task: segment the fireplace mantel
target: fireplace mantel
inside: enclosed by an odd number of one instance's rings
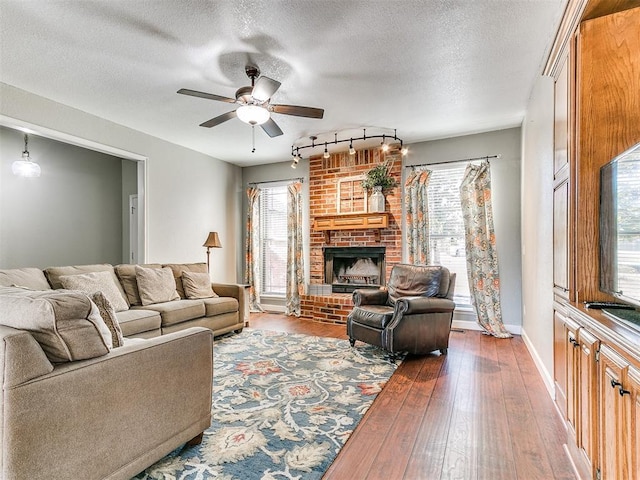
[[[352,230],[375,229],[376,241],[380,241],[380,229],[387,228],[389,221],[387,212],[380,213],[347,213],[324,215],[315,216],[313,229],[317,231],[324,231],[326,243],[330,243],[332,230]]]

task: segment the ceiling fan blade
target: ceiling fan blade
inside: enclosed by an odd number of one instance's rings
[[[253,89],[252,93],[252,97],[256,100],[262,102],[266,101],[277,91],[281,84],[281,83],[277,81],[265,76],[260,76],[257,80]]]
[[[236,111],[234,110],[221,115],[200,124],[201,128],[202,127],[210,128],[220,124],[237,116]]]
[[[319,119],[323,119],[324,110],[319,108],[301,106],[287,105],[281,105],[273,104],[269,106],[274,113],[304,117],[314,118]]]
[[[267,122],[263,123],[261,126],[266,133],[272,138],[278,136],[282,135],[283,133],[279,126],[276,124],[274,120],[270,118]]]
[[[187,95],[202,98],[213,100],[221,101],[229,103],[235,103],[237,100],[231,98],[217,95],[188,89],[181,89],[176,92],[179,94]]]

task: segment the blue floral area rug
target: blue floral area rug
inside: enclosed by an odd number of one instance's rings
[[[296,334],[245,329],[242,333],[217,340],[214,345],[214,378],[212,412],[213,420],[200,445],[175,451],[136,477],[140,479],[185,480],[285,480],[320,479],[397,366],[388,361],[380,349],[359,342],[353,349],[347,341]]]

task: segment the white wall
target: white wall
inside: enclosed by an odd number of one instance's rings
[[[23,132],[0,127],[0,205],[6,205],[0,216],[0,268],[11,268],[33,266],[43,268],[48,266],[85,263],[120,263],[122,259],[122,219],[123,213],[121,201],[122,169],[123,159],[30,134],[28,146],[31,158],[40,164],[43,173],[37,178],[24,178],[13,175],[11,169],[13,161],[19,159],[24,146]]]
[[[147,239],[146,262],[193,262],[206,260],[205,250],[202,245],[209,231],[218,230],[223,248],[211,255],[211,276],[216,281],[237,281],[236,260],[242,249],[239,240],[241,236],[241,168],[225,162],[125,127],[0,82],[0,114],[29,123],[137,154],[146,157],[146,235]],[[8,206],[1,204],[0,214]]]
[[[501,158],[491,160],[492,200],[500,274],[503,321],[511,333],[520,333],[522,322],[521,305],[522,276],[520,256],[520,235],[521,225],[520,212],[521,132],[520,127],[419,143],[409,145],[409,153],[405,160],[405,166],[426,163],[434,163],[501,154]],[[464,319],[460,317],[456,325],[464,328]]]
[[[530,98],[522,129],[522,254],[523,292],[523,337],[550,391],[553,384],[553,215],[553,150],[554,88],[553,79],[549,77],[540,77],[536,83]]]

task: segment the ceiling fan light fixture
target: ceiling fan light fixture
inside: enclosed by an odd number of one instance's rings
[[[270,117],[270,112],[265,108],[261,106],[255,105],[241,105],[236,111],[237,117],[242,121],[250,125],[261,125],[268,121]]]

